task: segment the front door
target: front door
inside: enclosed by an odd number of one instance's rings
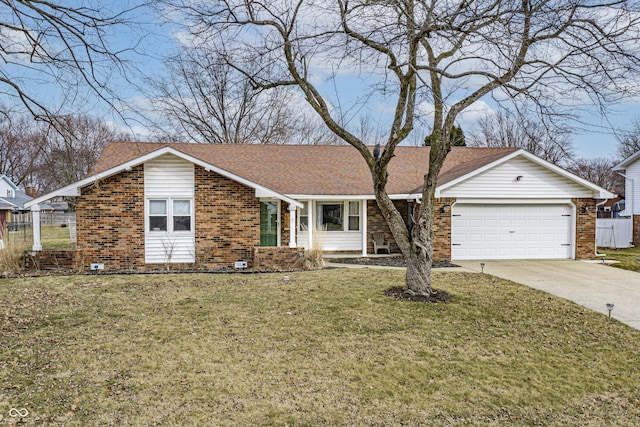
[[[260,246],[277,246],[278,226],[278,201],[261,201],[260,206]]]

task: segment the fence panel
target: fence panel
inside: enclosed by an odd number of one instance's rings
[[[632,219],[630,218],[598,218],[596,222],[596,242],[598,247],[613,248],[625,248],[632,247],[633,234]]]

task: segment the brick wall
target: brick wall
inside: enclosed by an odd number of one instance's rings
[[[212,268],[233,266],[235,261],[247,261],[249,267],[252,267],[253,261],[254,248],[260,245],[260,201],[255,196],[255,190],[246,186],[212,172],[208,172],[200,166],[195,166],[195,199],[194,203],[196,231],[195,235],[196,249],[196,262],[199,267]]]
[[[256,247],[254,250],[254,267],[256,270],[267,271],[280,271],[285,270],[300,269],[304,267],[304,248],[291,248],[283,246],[279,247]]]
[[[595,240],[596,226],[596,216],[595,201],[592,199],[571,199],[576,207],[576,248],[575,253],[576,259],[591,259],[595,258],[596,246]],[[585,206],[590,208],[585,213]]]
[[[144,167],[140,165],[82,189],[82,194],[77,199],[77,237],[79,254],[74,262],[78,270],[89,270],[91,263],[104,263],[106,271],[136,271],[164,269],[164,265],[144,265]],[[195,264],[170,264],[171,270],[196,269],[210,269],[233,266],[236,261],[246,261],[249,268],[254,267],[254,256],[260,243],[260,202],[255,196],[255,190],[195,165],[194,173],[195,191],[194,207],[195,215]],[[267,269],[268,264],[277,265],[277,269],[285,269],[298,258],[298,251],[288,249],[289,232],[288,227],[289,214],[286,203],[282,203],[282,237],[283,251],[261,252],[259,269]],[[55,265],[60,264],[52,254],[38,262]]]
[[[640,246],[640,215],[634,215],[632,216],[633,220],[633,230],[632,234],[633,238],[633,244],[636,246]]]
[[[367,254],[374,254],[373,241],[372,234],[376,232],[380,232],[384,233],[385,239],[390,245],[390,251],[393,253],[401,253],[393,237],[390,229],[382,214],[382,213],[375,200],[368,200],[367,202]],[[407,205],[407,201],[394,201],[394,204],[406,220]],[[383,251],[379,253],[387,253]]]
[[[451,214],[452,206],[455,201],[455,198],[439,198],[435,200],[434,226],[433,261],[442,262],[446,260],[451,261]],[[446,205],[445,212],[442,211]]]
[[[435,207],[434,228],[434,261],[442,261],[451,259],[451,247],[450,243],[451,235],[451,206],[455,200],[450,198],[443,198],[441,199],[436,199]],[[374,232],[383,232],[385,235],[385,240],[390,241],[391,253],[401,253],[391,233],[390,229],[381,212],[375,200],[369,200],[367,206],[368,229],[367,244],[367,253],[373,254],[373,241],[370,235]],[[394,204],[406,222],[408,217],[408,203],[405,199],[400,201],[394,201]],[[447,211],[443,213],[441,208],[446,205],[448,206]]]
[[[58,250],[28,251],[24,253],[23,260],[23,266],[26,270],[57,271],[72,272],[81,270],[82,251],[69,249],[67,250]]]
[[[144,268],[144,167],[140,165],[131,169],[97,182],[81,189],[81,195],[76,200],[77,249],[83,253],[78,265],[80,269],[88,270],[91,263],[105,263],[105,270],[136,270]]]

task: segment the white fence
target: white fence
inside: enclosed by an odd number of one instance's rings
[[[633,234],[632,219],[630,218],[615,218],[611,219],[605,218],[598,218],[596,222],[596,242],[598,247],[613,248],[625,248],[632,247]]]

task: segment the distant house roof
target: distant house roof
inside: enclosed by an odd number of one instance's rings
[[[0,178],[0,180],[4,180],[13,190],[18,190],[18,187],[14,184],[10,178],[5,175],[1,175]]]
[[[35,199],[27,204],[28,207],[58,196],[77,196],[81,187],[163,155],[172,154],[256,189],[258,197],[276,197],[295,205],[301,205],[295,199],[330,197],[350,197],[373,198],[373,183],[367,164],[356,149],[350,146],[276,145],[241,145],[123,142],[117,142],[106,145],[90,177]],[[442,188],[454,184],[517,156],[522,156],[589,189],[603,198],[614,197],[611,193],[525,151],[517,148],[483,148],[453,147],[446,159],[438,179],[438,186]],[[389,177],[387,192],[392,198],[419,197],[429,165],[430,147],[402,147],[397,147],[388,169]]]

